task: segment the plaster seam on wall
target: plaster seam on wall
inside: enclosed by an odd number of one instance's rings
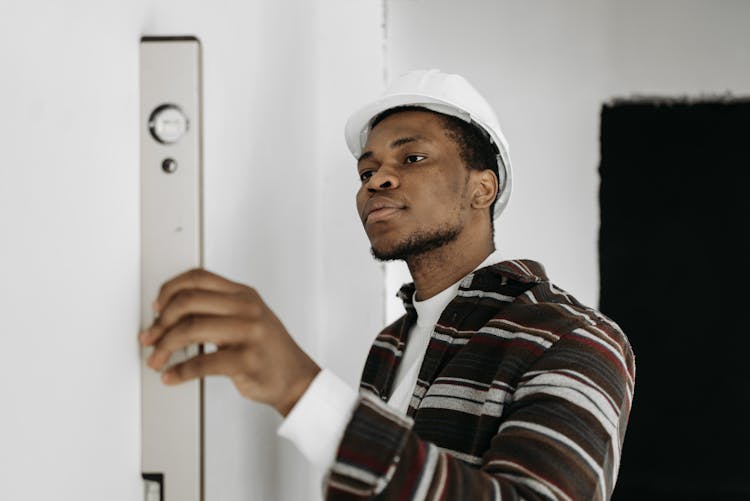
[[[387,27],[388,11],[387,0],[382,0],[381,3],[382,7],[381,11],[382,27],[382,62],[383,66],[382,71],[383,85],[385,86],[388,82],[388,31]]]
[[[382,29],[381,33],[382,43],[382,86],[384,89],[388,82],[388,28],[387,24],[388,16],[388,0],[381,0],[381,17],[382,21],[381,25]],[[390,316],[388,307],[390,294],[389,289],[389,283],[388,276],[389,272],[386,263],[381,263],[380,267],[382,275],[382,281],[384,285],[383,289],[382,317],[381,325],[388,325],[388,321]]]

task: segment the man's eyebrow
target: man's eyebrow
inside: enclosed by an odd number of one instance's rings
[[[357,161],[358,161],[358,163],[371,157],[372,157],[373,153],[372,151],[366,151],[360,155]]]
[[[416,136],[412,136],[400,138],[395,140],[390,143],[389,148],[394,149],[412,142],[423,141],[427,139],[423,136],[418,135]],[[368,150],[368,151],[362,153],[358,159],[358,163],[369,158],[373,156],[373,152]]]
[[[423,136],[417,135],[418,136],[413,136],[401,138],[395,140],[390,144],[390,148],[393,149],[412,142],[423,141],[427,139]]]

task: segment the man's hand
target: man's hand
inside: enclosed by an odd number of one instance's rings
[[[156,371],[162,369],[173,352],[194,343],[213,343],[219,349],[215,352],[202,354],[165,370],[162,375],[163,382],[170,385],[209,375],[224,375],[229,377],[243,396],[272,406],[285,417],[321,369],[292,339],[281,322],[265,304],[255,290],[201,269],[194,269],[177,276],[163,285],[154,306],[158,317],[152,326],[140,334],[140,342],[147,346],[153,345],[155,349],[147,364]]]

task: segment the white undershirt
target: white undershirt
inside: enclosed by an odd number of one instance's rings
[[[319,475],[319,486],[323,481],[323,477],[335,459],[338,446],[358,400],[358,393],[332,372],[323,368],[277,430],[278,435],[291,441],[308,460]],[[394,389],[388,402],[389,406],[406,414],[430,338],[438,319],[445,308],[456,295],[462,279],[425,301],[412,301],[419,317],[410,331],[407,345],[394,382]],[[475,270],[498,263],[501,259],[499,251],[494,250]]]
[[[416,301],[416,292],[412,300],[417,313],[417,321],[410,331],[408,342],[397,372],[392,393],[388,401],[389,405],[405,415],[408,409],[425,353],[435,326],[444,309],[456,295],[461,281],[458,281],[436,295],[424,301]]]

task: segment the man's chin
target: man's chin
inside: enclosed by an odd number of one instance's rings
[[[403,242],[399,246],[399,242],[388,241],[384,242],[381,238],[379,242],[373,242],[371,239],[371,246],[370,250],[371,254],[376,260],[384,262],[404,259],[403,254]]]
[[[371,247],[371,255],[377,260],[383,262],[393,261],[398,260],[405,260],[407,257],[397,253],[392,250],[387,251],[379,250],[374,247]]]
[[[456,227],[445,227],[431,232],[417,233],[412,235],[404,241],[389,245],[379,245],[373,244],[371,247],[371,253],[375,259],[382,262],[400,260],[407,260],[414,257],[421,256],[429,252],[439,248],[455,240],[460,232],[460,228]]]

